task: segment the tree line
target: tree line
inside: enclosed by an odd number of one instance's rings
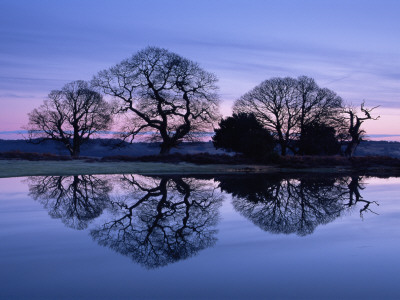
[[[145,133],[151,140],[160,142],[160,154],[168,154],[172,148],[176,147],[183,141],[194,140],[199,132],[214,130],[213,142],[216,147],[239,152],[252,157],[262,157],[279,149],[281,155],[285,155],[289,152],[300,155],[337,154],[353,155],[365,132],[361,128],[361,124],[367,119],[375,119],[371,114],[372,108],[361,107],[361,117],[354,108],[344,105],[344,101],[333,91],[318,86],[314,79],[304,76],[296,78],[272,78],[264,81],[235,101],[232,116],[222,119],[219,109],[218,80],[215,75],[202,69],[198,64],[169,51],[158,47],[147,47],[112,67],[96,74],[90,82],[76,81],[67,84],[59,90],[51,91],[42,105],[30,112],[28,125],[29,141],[39,143],[50,139],[64,145],[72,157],[79,158],[81,146],[92,137],[110,129],[115,118],[125,117],[120,134],[121,140],[131,142],[140,134]],[[343,143],[347,145],[345,152],[341,151]],[[112,99],[112,102],[104,100],[105,96]]]

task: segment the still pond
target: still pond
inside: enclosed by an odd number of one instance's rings
[[[0,299],[400,299],[400,178],[380,178],[356,176],[252,175],[182,176],[172,175],[148,176],[119,175],[48,176],[0,179]]]

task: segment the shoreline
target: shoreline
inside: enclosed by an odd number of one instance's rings
[[[60,176],[83,175],[128,174],[155,175],[192,175],[253,174],[293,174],[297,173],[308,174],[355,175],[395,177],[400,177],[400,168],[397,166],[381,165],[367,166],[361,168],[347,165],[323,166],[318,166],[297,168],[285,166],[272,165],[242,164],[196,164],[184,162],[173,163],[163,162],[126,162],[122,161],[104,162],[95,162],[80,160],[54,161],[5,160],[4,160],[0,160],[0,178],[15,177],[38,176]]]

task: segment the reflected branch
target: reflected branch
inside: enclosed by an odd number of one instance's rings
[[[91,231],[92,237],[100,244],[111,248],[116,251],[129,257],[147,268],[155,268],[193,256],[201,250],[214,245],[216,241],[216,226],[219,216],[218,210],[222,201],[222,196],[216,193],[214,188],[207,182],[192,178],[170,177],[148,177],[129,175],[124,175],[120,181],[126,195],[113,203],[113,216],[111,220]]]
[[[363,220],[364,216],[364,212],[369,212],[379,215],[368,207],[373,203],[379,207],[379,203],[375,201],[369,201],[364,199],[361,195],[360,190],[364,190],[365,188],[361,182],[362,178],[363,177],[357,176],[353,176],[351,177],[350,178],[350,182],[348,183],[349,197],[349,201],[347,205],[350,206],[348,207],[354,206],[358,203],[364,203],[364,205],[360,210],[360,216]]]
[[[112,188],[107,180],[91,175],[78,175],[76,176],[57,176],[31,177],[28,179],[29,195],[34,199],[38,201],[49,211],[49,215],[55,218],[60,218],[64,224],[71,228],[80,229],[86,228],[91,221],[101,215],[103,211],[110,202],[109,194]]]
[[[296,234],[300,236],[312,234],[317,226],[331,222],[360,202],[365,204],[360,211],[361,218],[364,212],[369,211],[374,212],[369,208],[372,203],[379,204],[376,202],[363,199],[360,192],[363,188],[360,177],[356,176],[342,179],[330,178],[315,178],[309,177],[289,178],[273,176],[263,176],[257,175],[244,178],[231,176],[218,178],[222,190],[233,195],[233,205],[235,209],[262,229],[273,233]]]

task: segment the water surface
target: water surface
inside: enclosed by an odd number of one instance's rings
[[[0,179],[0,298],[5,299],[290,299],[399,299],[400,265],[400,179],[350,177],[254,175],[240,176],[195,177],[169,176],[142,176],[133,174],[105,176],[56,176]]]

